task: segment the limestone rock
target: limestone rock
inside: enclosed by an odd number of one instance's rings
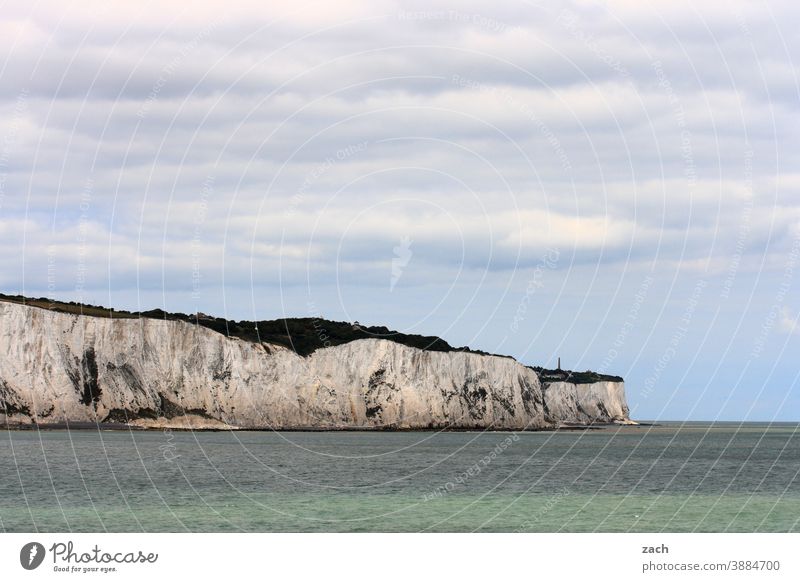
[[[561,382],[543,386],[536,372],[511,358],[470,353],[424,351],[386,340],[366,339],[318,350],[305,358],[281,346],[235,339],[187,322],[152,319],[112,319],[68,314],[0,301],[0,420],[14,423],[119,422],[140,426],[187,428],[317,429],[350,428],[486,428],[519,430],[549,428],[565,422],[577,423],[626,421],[628,412],[622,383],[569,384]]]

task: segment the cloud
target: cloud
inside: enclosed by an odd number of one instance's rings
[[[778,326],[779,330],[788,334],[795,334],[800,333],[800,324],[797,317],[792,317],[790,310],[786,305],[781,310]]]
[[[798,9],[791,3],[774,4],[775,19],[743,2],[719,7],[653,7],[620,1],[603,8],[577,1],[545,6],[511,4],[347,1],[333,4],[230,2],[223,13],[211,3],[161,6],[97,2],[77,9],[55,2],[9,7],[0,26],[0,45],[8,57],[0,74],[0,235],[11,252],[4,256],[4,285],[48,286],[48,250],[56,249],[58,290],[71,290],[82,260],[88,286],[164,288],[166,294],[186,291],[199,262],[205,287],[299,285],[336,288],[339,272],[364,285],[386,285],[394,250],[405,237],[414,241],[414,257],[398,286],[423,288],[430,280],[455,285],[453,293],[472,295],[476,279],[500,291],[535,267],[547,248],[560,249],[559,271],[590,267],[613,283],[628,269],[661,268],[672,277],[737,270],[736,284],[756,288],[759,269],[779,272],[800,212],[798,197],[797,39],[790,25]]]

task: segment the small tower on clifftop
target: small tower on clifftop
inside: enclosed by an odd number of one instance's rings
[[[558,361],[557,368],[560,372],[561,369],[561,362],[560,357],[558,357]]]

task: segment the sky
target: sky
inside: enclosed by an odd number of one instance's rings
[[[406,332],[439,335],[451,343],[514,356],[526,364],[595,370],[624,376],[633,419],[800,421],[800,157],[799,6],[793,2],[545,2],[396,2],[392,1],[171,3],[153,2],[3,3],[0,22],[0,291],[126,308],[208,313],[237,320],[314,317],[383,325]]]

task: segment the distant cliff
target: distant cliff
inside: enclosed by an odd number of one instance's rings
[[[388,333],[392,340],[360,336],[365,328],[320,320],[279,320],[285,329],[313,327],[317,339],[305,337],[302,350],[290,349],[296,339],[289,330],[282,341],[232,337],[178,315],[107,316],[111,313],[71,314],[69,304],[58,304],[57,309],[27,306],[15,300],[0,300],[0,422],[14,424],[77,422],[123,423],[149,427],[283,429],[452,428],[541,429],[565,424],[629,422],[623,382],[618,378],[592,375],[593,383],[542,382],[539,372],[511,358],[452,348],[441,339]],[[433,344],[428,350],[413,345],[419,342]]]

